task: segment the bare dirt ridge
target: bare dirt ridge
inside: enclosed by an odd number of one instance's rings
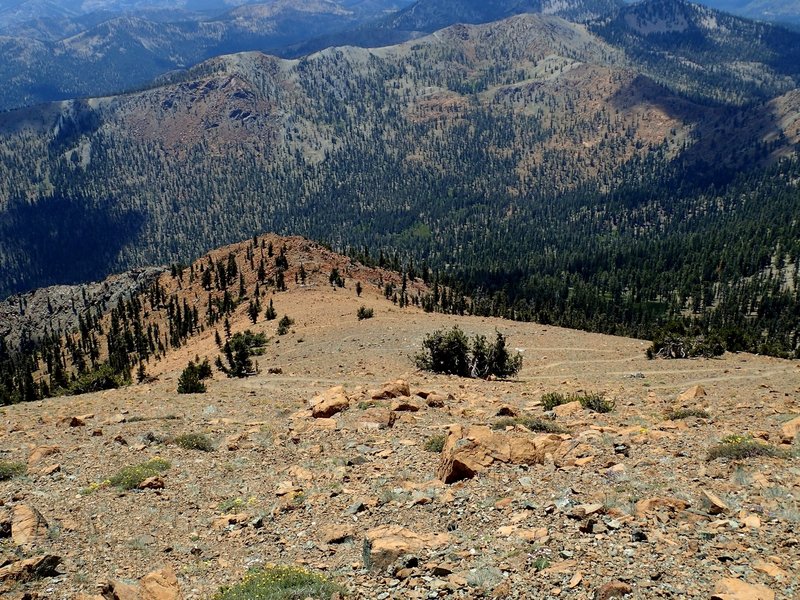
[[[525,323],[432,314],[391,304],[373,284],[357,298],[351,278],[344,289],[330,287],[322,277],[336,260],[331,254],[316,283],[273,294],[276,310],[296,320],[289,335],[274,336],[275,321],[251,324],[242,311],[233,315],[232,330],[264,331],[270,338],[257,376],[231,380],[216,372],[205,395],[177,395],[177,378],[189,359],[218,353],[210,330],[147,368],[156,381],[100,393],[0,408],[0,460],[25,462],[28,473],[0,482],[0,566],[0,590],[10,598],[113,598],[114,586],[135,583],[154,570],[167,569],[147,581],[178,598],[204,598],[239,580],[248,569],[268,564],[300,564],[327,574],[356,598],[612,598],[795,598],[800,592],[797,564],[800,557],[800,464],[791,455],[792,421],[800,415],[800,368],[797,363],[743,354],[712,360],[647,361],[644,342]],[[428,332],[457,324],[469,334],[501,332],[525,357],[523,369],[514,381],[470,380],[419,372],[410,358]],[[544,418],[543,393],[596,391],[616,400],[615,411],[601,415],[576,406],[559,407],[555,421],[566,433],[534,433],[523,428],[489,429],[504,415]],[[728,435],[749,435],[786,452],[787,456],[707,461],[710,448]],[[170,466],[143,490],[124,491],[104,483],[122,468],[159,457]],[[184,449],[170,440],[185,433],[202,433],[214,442],[212,452]],[[665,413],[675,407],[706,409],[710,417],[667,421]],[[447,463],[475,473],[445,484]],[[448,436],[444,455],[425,450],[434,435]],[[361,304],[374,309],[374,318],[358,321],[355,313]],[[680,401],[678,395],[699,383],[699,389]],[[291,252],[304,252],[301,240]]]

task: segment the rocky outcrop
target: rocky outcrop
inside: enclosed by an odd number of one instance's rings
[[[559,435],[534,435],[494,432],[489,427],[479,426],[463,427],[459,425],[452,425],[448,434],[436,476],[446,484],[473,477],[496,462],[508,464],[521,464],[530,465],[543,463],[547,453],[555,454],[567,437]]]

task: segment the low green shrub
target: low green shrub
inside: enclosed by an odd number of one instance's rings
[[[615,401],[606,399],[604,395],[597,393],[589,393],[579,396],[571,396],[570,401],[578,400],[583,408],[599,413],[608,413],[613,411],[615,407]]]
[[[506,379],[517,375],[522,366],[522,356],[518,353],[512,354],[507,351],[505,337],[498,331],[494,343],[489,343],[485,336],[477,335],[470,341],[461,329],[456,326],[449,331],[437,330],[425,337],[422,350],[414,356],[414,361],[418,368],[438,373],[468,377],[488,379],[492,377]]]
[[[139,464],[126,467],[121,470],[107,480],[109,485],[123,489],[134,489],[144,480],[159,474],[170,468],[170,463],[163,459],[159,458],[155,458]]]
[[[359,321],[367,319],[373,318],[374,314],[374,310],[372,308],[368,308],[362,305],[357,312],[357,317]]]
[[[25,473],[26,471],[26,466],[23,462],[5,461],[0,461],[0,481],[8,480]]]
[[[343,589],[322,575],[298,566],[271,566],[262,569],[254,570],[248,573],[241,582],[233,586],[223,588],[214,596],[214,600],[304,600],[310,598],[316,600],[329,600],[336,594],[343,594]]]
[[[206,435],[197,433],[190,433],[179,435],[173,440],[175,444],[184,449],[189,450],[198,450],[206,452],[211,452],[214,448],[213,442]]]
[[[545,411],[551,411],[557,406],[564,404],[571,401],[569,399],[559,392],[548,392],[543,395],[541,401],[543,407]]]
[[[615,402],[607,399],[601,394],[597,393],[575,394],[570,394],[566,396],[559,392],[550,392],[543,395],[541,400],[544,411],[551,411],[557,406],[577,401],[585,409],[600,413],[607,413],[613,411],[615,407]]]
[[[436,453],[441,453],[446,442],[446,436],[443,434],[435,434],[427,439],[424,445],[424,449],[429,452]]]
[[[295,322],[285,314],[280,320],[278,324],[277,331],[276,331],[279,336],[285,335],[289,332],[290,328]]]
[[[776,457],[785,457],[786,453],[775,447],[761,442],[747,435],[731,435],[724,438],[709,450],[708,460],[710,461],[721,458],[737,460],[761,456]]]
[[[566,433],[569,431],[562,427],[552,420],[529,417],[507,418],[496,421],[492,426],[492,429],[499,430],[520,425],[533,432],[551,433],[556,434]]]
[[[687,409],[676,409],[669,412],[665,415],[667,420],[681,420],[691,418],[702,418],[706,419],[710,418],[710,414],[706,411],[702,409],[689,408]]]

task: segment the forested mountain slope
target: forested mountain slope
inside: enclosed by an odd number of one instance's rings
[[[716,328],[748,322],[749,348],[768,330],[770,342],[783,352],[797,347],[798,161],[800,94],[788,55],[800,44],[752,39],[751,23],[674,3],[673,11],[715,16],[728,24],[723,42],[715,28],[696,27],[685,42],[697,45],[694,70],[684,70],[681,55],[665,56],[657,69],[649,54],[660,38],[623,16],[587,27],[550,16],[525,15],[482,26],[454,26],[418,41],[383,49],[333,48],[293,62],[254,53],[219,57],[153,89],[128,95],[62,103],[8,113],[1,120],[0,196],[5,200],[0,218],[1,288],[5,294],[49,283],[81,280],[131,266],[186,260],[211,248],[264,231],[296,233],[343,247],[392,248],[425,261],[445,276],[464,280],[477,297],[476,311],[647,336],[663,321],[693,312],[721,319]],[[741,47],[749,69],[716,68],[721,54]]]

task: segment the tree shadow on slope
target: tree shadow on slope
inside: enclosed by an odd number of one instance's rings
[[[107,275],[118,266],[117,258],[121,249],[136,239],[141,232],[145,219],[143,214],[137,211],[119,212],[110,201],[94,203],[81,198],[50,197],[34,203],[13,200],[5,211],[0,214],[0,297],[38,287],[56,284],[67,284],[99,279]]]

